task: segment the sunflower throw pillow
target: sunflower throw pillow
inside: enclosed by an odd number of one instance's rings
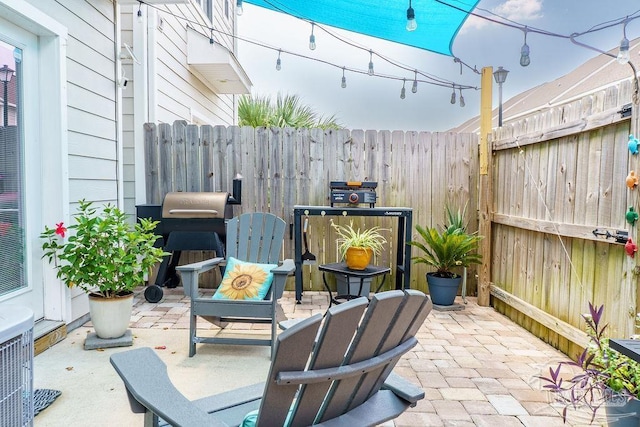
[[[260,300],[264,299],[268,292],[273,280],[273,275],[270,271],[278,266],[275,264],[264,264],[252,263],[239,260],[233,257],[229,257],[227,261],[225,272],[221,283],[213,296],[213,299],[248,300]]]

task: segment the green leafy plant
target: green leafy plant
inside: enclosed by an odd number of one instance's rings
[[[128,223],[126,214],[116,207],[106,204],[100,213],[90,202],[80,200],[78,211],[74,216],[75,223],[65,228],[63,222],[56,224],[56,228],[45,227],[45,231],[39,236],[45,241],[42,245],[44,255],[57,271],[57,276],[69,287],[79,286],[85,292],[110,298],[129,293],[137,286],[143,283],[150,268],[160,261],[165,254],[161,248],[154,247],[154,243],[159,237],[152,233],[158,222],[144,219],[135,224]],[[71,234],[66,237],[67,230]]]
[[[423,252],[423,256],[415,256],[411,259],[416,263],[424,263],[437,269],[434,276],[452,278],[459,276],[451,270],[456,267],[467,267],[472,264],[477,264],[481,263],[482,257],[477,252],[481,236],[465,233],[463,229],[450,226],[441,231],[436,228],[427,228],[417,225],[416,229],[418,233],[424,241],[410,241],[409,244],[419,249]]]
[[[337,224],[331,219],[331,225],[338,235],[337,239],[340,255],[344,258],[349,247],[357,247],[368,248],[372,250],[374,254],[379,255],[387,242],[386,238],[380,232],[389,230],[376,226],[362,230],[359,228],[353,228],[353,220],[347,225]]]
[[[298,95],[284,95],[278,94],[274,105],[269,96],[262,96],[258,95],[254,96],[248,95],[240,97],[238,106],[239,126],[266,127],[286,127],[303,128],[340,129],[343,127],[334,115],[327,117],[320,115],[310,106],[303,104],[301,97]]]
[[[562,414],[566,422],[568,409],[586,408],[592,412],[592,423],[598,410],[605,404],[613,398],[621,398],[625,401],[634,398],[640,398],[640,364],[610,348],[609,341],[605,334],[608,325],[601,323],[604,306],[595,307],[589,302],[589,314],[582,316],[586,322],[589,339],[589,345],[578,357],[576,361],[561,362],[555,368],[549,367],[549,377],[542,376],[538,377],[545,383],[544,388],[554,393],[555,401],[564,406]],[[563,366],[578,368],[578,373],[566,380],[562,371]]]

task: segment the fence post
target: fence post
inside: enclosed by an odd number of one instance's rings
[[[478,271],[478,296],[477,301],[479,306],[488,306],[490,302],[491,229],[492,215],[492,175],[489,174],[491,159],[488,137],[491,131],[492,123],[492,67],[483,67],[482,72],[481,83],[480,140],[479,152],[480,162],[479,168],[480,172],[479,180],[480,188],[479,211],[479,234],[485,237],[480,242],[480,253],[482,257],[482,263]]]

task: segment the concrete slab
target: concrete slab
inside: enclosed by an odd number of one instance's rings
[[[132,333],[129,328],[122,337],[107,339],[99,338],[95,332],[87,334],[84,345],[84,350],[91,350],[109,348],[133,346],[133,338]]]

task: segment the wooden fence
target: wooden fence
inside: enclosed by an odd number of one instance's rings
[[[634,333],[637,287],[636,261],[625,254],[623,243],[593,233],[627,231],[635,240],[636,230],[624,220],[629,205],[638,210],[638,190],[626,188],[625,180],[631,168],[638,171],[637,156],[632,156],[627,148],[631,119],[620,114],[622,105],[631,102],[631,87],[628,81],[570,103],[508,124],[493,134],[493,194],[491,280],[495,307],[534,333],[572,356],[586,343],[585,326],[580,314],[588,312],[588,303],[605,304],[605,318],[610,324],[609,334],[613,337],[626,337]]]
[[[293,205],[329,205],[330,181],[377,181],[378,207],[413,207],[413,223],[428,226],[444,224],[444,204],[449,203],[453,208],[468,206],[470,231],[476,230],[478,144],[476,135],[466,134],[390,131],[382,131],[260,128],[188,125],[181,120],[172,124],[145,124],[145,131],[147,203],[162,203],[163,195],[170,191],[231,191],[233,177],[242,175],[242,205],[234,207],[234,214],[255,211],[272,212],[293,225]],[[309,248],[320,264],[338,261],[335,235],[327,217],[309,217]],[[366,226],[379,225],[388,229],[389,248],[375,263],[391,266],[395,272],[395,220],[387,218],[359,218],[353,220]],[[322,290],[321,277],[316,266],[305,266],[303,273],[305,290]],[[416,265],[411,274],[412,287],[426,291],[425,267]],[[293,240],[290,234],[285,241],[285,256],[293,257]],[[470,275],[469,293],[476,292],[473,270]],[[392,276],[388,284],[396,282]],[[294,289],[291,281],[288,289]]]

